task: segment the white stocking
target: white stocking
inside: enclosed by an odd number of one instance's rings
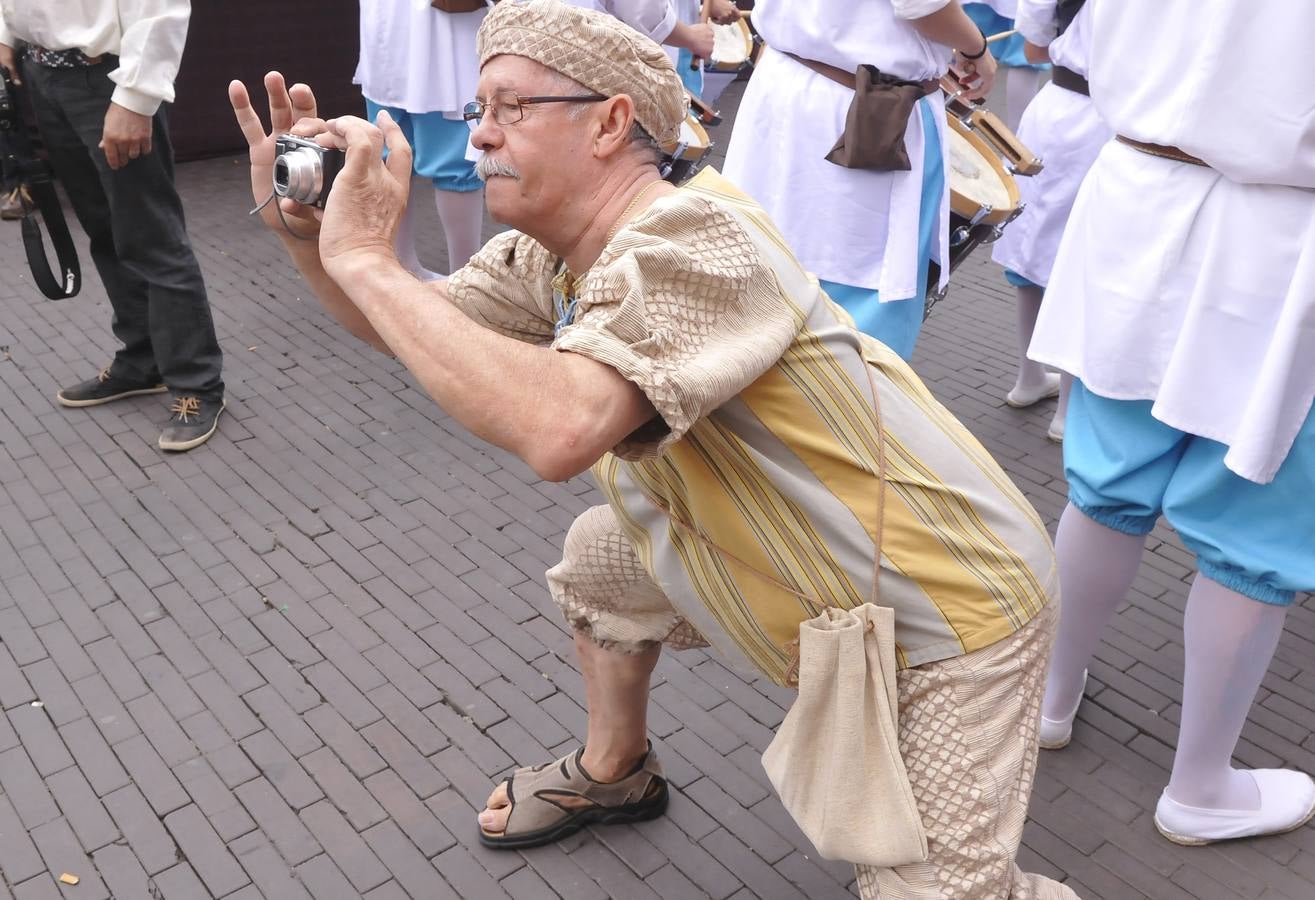
[[[422,281],[432,281],[442,276],[427,269],[419,260],[416,252],[415,226],[415,204],[408,203],[402,219],[399,225],[395,246],[399,261],[403,267],[414,274]]]
[[[1028,67],[1008,67],[1005,78],[1006,108],[1006,123],[1012,131],[1017,132],[1024,110],[1039,90],[1043,71]]]
[[[1049,429],[1051,433],[1062,437],[1065,430],[1068,403],[1069,397],[1074,380],[1073,376],[1066,372],[1061,372],[1060,391]]]
[[[1061,720],[1068,716],[1079,700],[1083,684],[1083,673],[1112,614],[1125,597],[1136,575],[1146,537],[1126,534],[1096,523],[1070,503],[1062,514],[1056,537],[1062,603],[1060,621],[1052,653],[1042,712],[1046,718]]]
[[[1168,790],[1170,798],[1188,806],[1222,809],[1257,809],[1261,800],[1255,782],[1246,771],[1231,768],[1232,753],[1283,630],[1287,608],[1253,600],[1198,573],[1189,594],[1184,623],[1186,657],[1180,734]]]
[[[1018,372],[1015,387],[1019,394],[1036,394],[1046,380],[1047,371],[1043,365],[1028,358],[1027,353],[1042,303],[1044,288],[1034,285],[1025,285],[1016,287],[1017,329],[1017,337],[1019,348]]]
[[[453,272],[465,265],[482,246],[481,235],[483,225],[484,203],[482,188],[474,191],[464,192],[435,189],[435,202],[447,241],[449,272]]]

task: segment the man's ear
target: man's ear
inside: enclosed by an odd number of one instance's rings
[[[598,104],[598,111],[595,117],[594,152],[598,158],[606,158],[624,150],[630,143],[630,134],[635,121],[634,112],[634,104],[629,95],[620,94]]]

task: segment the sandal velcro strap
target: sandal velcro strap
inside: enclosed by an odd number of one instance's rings
[[[507,848],[527,848],[560,840],[591,824],[633,823],[657,817],[665,811],[669,796],[667,781],[650,743],[647,753],[626,776],[614,782],[596,782],[581,765],[583,747],[556,762],[518,770],[506,781],[506,793],[511,809],[504,832],[495,834],[481,829],[480,840],[485,846]]]

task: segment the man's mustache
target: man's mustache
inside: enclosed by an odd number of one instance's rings
[[[492,177],[499,176],[507,177],[517,180],[521,178],[519,171],[509,164],[499,159],[486,154],[478,162],[476,166],[476,174],[481,180],[486,181]]]

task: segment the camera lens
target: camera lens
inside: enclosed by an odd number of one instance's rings
[[[274,182],[277,192],[282,196],[286,196],[289,185],[289,168],[286,160],[282,155],[275,160],[274,173]]]
[[[276,157],[274,168],[274,192],[279,196],[288,198],[300,203],[310,205],[316,203],[322,191],[323,183],[323,169],[320,150],[308,147],[300,147],[285,152]]]

